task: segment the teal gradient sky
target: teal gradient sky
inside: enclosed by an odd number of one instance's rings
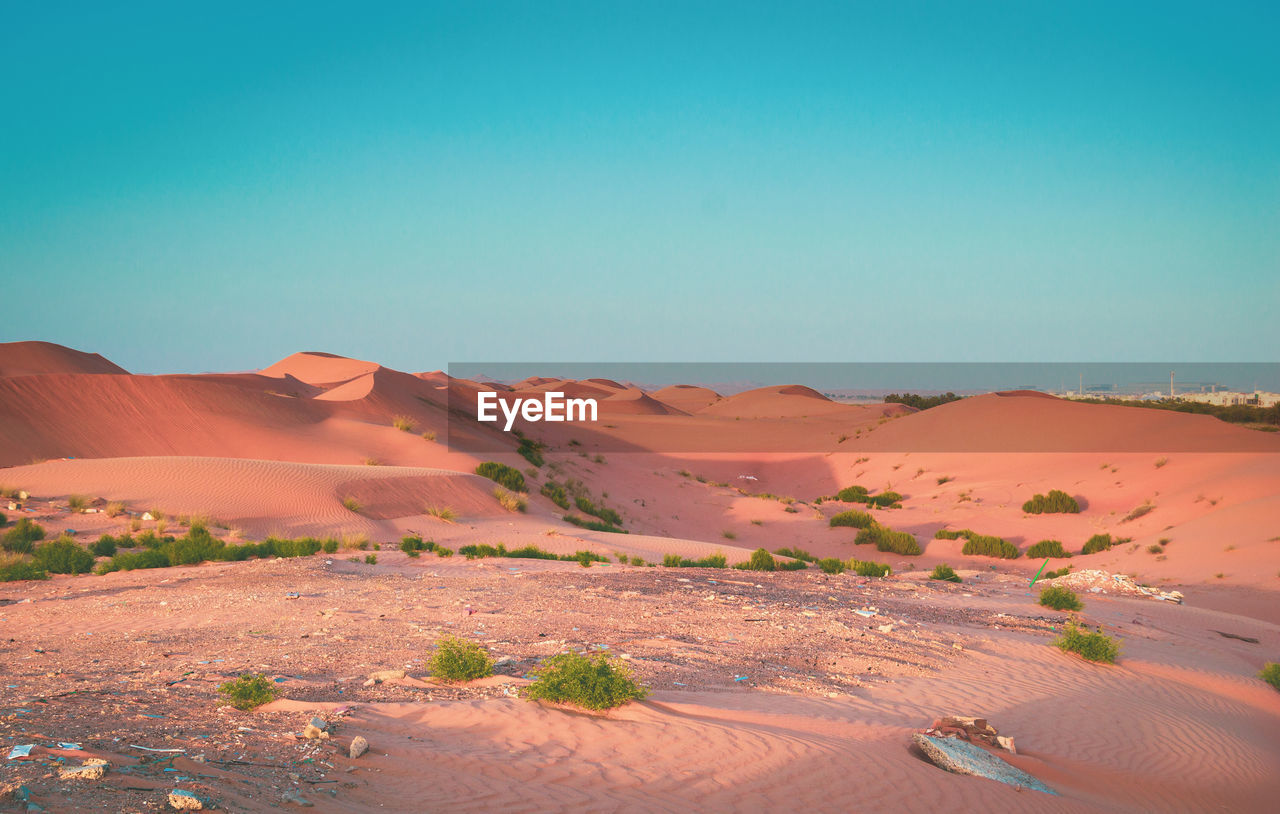
[[[1275,360],[1280,338],[1280,14],[1276,3],[476,3],[5,3],[0,42],[0,340],[45,339],[100,353],[136,372],[252,369],[299,349],[329,350],[415,371],[466,360],[947,361]]]

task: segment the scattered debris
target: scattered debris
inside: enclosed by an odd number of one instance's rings
[[[1001,748],[1016,754],[1013,738],[1000,736],[998,732],[985,718],[960,716],[945,716],[934,721],[931,726],[921,733],[929,736],[958,738],[968,741],[974,741]]]
[[[106,760],[99,758],[87,758],[81,766],[63,768],[59,770],[59,778],[65,780],[98,780],[103,777],[109,764]]]
[[[1101,570],[1089,569],[1070,573],[1064,576],[1045,581],[1049,584],[1065,586],[1076,591],[1103,594],[1113,594],[1127,596],[1144,596],[1159,600],[1182,604],[1184,598],[1182,593],[1178,591],[1167,592],[1154,588],[1137,584],[1132,578],[1123,574],[1114,574]]]
[[[282,795],[282,801],[306,808],[313,807],[312,803],[293,790],[286,790]]]
[[[324,719],[317,717],[312,717],[303,730],[303,737],[309,740],[324,739],[329,739],[328,724]]]

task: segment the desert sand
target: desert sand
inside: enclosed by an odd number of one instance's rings
[[[988,394],[919,412],[902,405],[841,405],[798,383],[725,396],[697,386],[643,390],[610,380],[529,379],[506,388],[319,353],[298,353],[254,373],[134,376],[99,356],[35,342],[0,346],[0,486],[30,492],[21,515],[86,544],[161,510],[173,535],[183,515],[208,517],[215,535],[233,542],[305,535],[381,544],[374,565],[350,548],[293,559],[224,562],[0,584],[1,746],[34,743],[33,759],[0,760],[2,784],[22,783],[45,810],[159,810],[172,788],[190,789],[228,810],[268,811],[300,796],[320,810],[767,810],[1268,811],[1280,788],[1280,694],[1255,677],[1264,662],[1280,659],[1280,437],[1205,417],[1065,402],[1031,393]],[[1186,598],[1181,605],[1133,595],[1084,592],[1082,619],[1122,640],[1118,664],[1093,665],[1050,645],[1068,615],[1039,606],[1028,581],[1044,561],[963,555],[963,540],[934,539],[940,528],[1000,536],[1024,551],[1039,539],[1059,539],[1075,556],[1048,566],[1110,572]],[[651,696],[605,714],[587,714],[518,698],[538,660],[567,649],[624,654]],[[1008,761],[1047,784],[1054,796],[940,771],[910,746],[911,734],[944,714],[982,716],[1018,743]],[[472,399],[479,388],[508,397],[551,389],[600,397],[601,425],[520,427],[545,446],[540,469],[515,452],[515,439],[450,413],[451,399]],[[760,547],[889,563],[892,577],[634,566],[617,562],[724,554],[732,565]],[[496,677],[458,687],[429,680],[425,664],[435,638],[449,631],[481,643],[503,661]],[[609,564],[405,555],[396,545],[408,533],[454,548],[476,543],[606,555]],[[627,535],[579,529],[538,489],[548,481],[576,481],[621,516]],[[833,514],[855,508],[917,539],[924,552],[909,557],[853,544],[857,529],[829,526]],[[268,674],[283,698],[250,713],[223,706],[215,687],[244,671]],[[525,512],[505,510],[475,466],[490,459],[524,470],[530,487]],[[60,781],[49,760],[103,756],[112,766],[100,781]],[[1083,509],[1078,514],[1024,514],[1022,501],[1054,488],[1071,493]],[[829,498],[850,484],[902,494],[901,508],[874,509]],[[322,745],[295,736],[313,713],[331,720],[335,736]],[[70,495],[124,504],[124,515],[71,512]],[[1102,532],[1127,541],[1083,557],[1083,541]],[[927,579],[936,563],[954,565],[962,584]],[[365,686],[370,673],[403,669],[408,677]],[[371,752],[351,760],[344,745],[359,734]]]

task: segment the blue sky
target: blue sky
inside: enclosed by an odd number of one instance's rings
[[[470,360],[672,361],[1275,361],[1280,331],[1280,52],[1272,40],[1280,20],[1275,4],[953,3],[486,3],[340,4],[7,4],[0,36],[0,110],[0,340],[45,339],[100,353],[137,372],[255,369],[298,349],[327,350],[417,371]]]

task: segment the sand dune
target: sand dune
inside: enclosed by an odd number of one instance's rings
[[[850,407],[832,401],[813,389],[802,385],[784,385],[758,388],[733,395],[711,404],[704,408],[701,413],[707,415],[739,417],[787,417],[812,416],[849,411]]]
[[[370,373],[382,367],[375,363],[362,361],[327,353],[313,351],[295,353],[258,372],[265,376],[274,377],[291,376],[309,384],[318,385],[334,384],[348,381],[362,375]]]
[[[690,385],[672,385],[655,391],[651,394],[653,398],[687,413],[696,413],[723,398],[717,393],[709,388]]]
[[[36,341],[0,343],[0,377],[10,377],[34,375],[69,373],[96,374],[128,374],[126,370],[95,353],[86,353],[52,343]]]

